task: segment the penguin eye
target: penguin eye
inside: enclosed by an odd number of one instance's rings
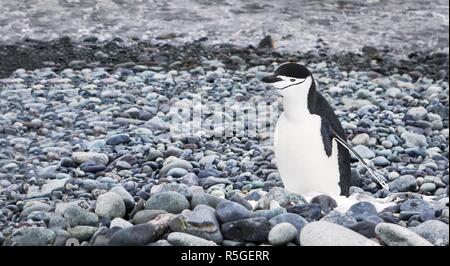
[[[290,79],[291,82],[295,82],[295,79]]]

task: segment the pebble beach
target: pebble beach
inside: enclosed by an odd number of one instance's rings
[[[442,42],[432,43],[422,49],[392,45],[361,44],[353,51],[341,51],[326,39],[316,39],[310,50],[279,49],[267,39],[281,39],[276,34],[247,44],[210,42],[206,39],[196,39],[179,44],[171,41],[130,40],[121,36],[104,40],[93,35],[64,37],[48,40],[15,39],[13,34],[0,43],[0,159],[0,246],[61,246],[70,245],[93,246],[255,246],[264,245],[311,246],[449,246],[449,118],[448,47],[442,49]],[[382,189],[355,158],[352,162],[352,175],[359,177],[360,183],[352,187],[348,198],[312,193],[301,195],[284,190],[273,153],[272,128],[245,134],[230,130],[230,121],[236,122],[245,131],[259,123],[259,119],[230,114],[220,108],[205,108],[198,118],[201,123],[215,118],[214,128],[186,131],[193,124],[185,123],[182,110],[195,98],[203,106],[247,106],[249,110],[261,103],[267,103],[267,114],[282,111],[282,96],[261,81],[262,77],[273,72],[278,65],[289,61],[303,63],[313,74],[319,90],[334,108],[346,132],[348,141],[368,163],[383,173],[390,190]],[[277,122],[276,115],[263,123]],[[189,134],[178,134],[177,128]]]

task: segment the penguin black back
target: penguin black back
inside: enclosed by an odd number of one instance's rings
[[[324,140],[326,154],[331,153],[331,141],[333,134],[338,134],[342,139],[346,139],[345,132],[339,120],[334,111],[328,102],[316,89],[315,83],[313,79],[308,95],[308,109],[310,113],[320,116],[322,120],[321,132]],[[347,196],[349,192],[349,187],[353,184],[351,176],[351,158],[348,150],[343,146],[339,144],[338,147],[338,160],[340,176],[340,180],[339,185],[341,189],[341,194]]]

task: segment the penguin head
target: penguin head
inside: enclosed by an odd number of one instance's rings
[[[266,76],[262,78],[262,82],[269,83],[277,89],[284,95],[288,92],[292,93],[295,91],[304,90],[308,91],[313,81],[312,75],[308,69],[304,66],[299,64],[293,63],[285,63],[276,69],[273,75]]]

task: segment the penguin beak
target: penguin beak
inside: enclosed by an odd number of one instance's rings
[[[275,75],[269,75],[267,76],[266,76],[262,78],[262,82],[267,83],[274,83],[280,81],[281,81],[283,80]]]

